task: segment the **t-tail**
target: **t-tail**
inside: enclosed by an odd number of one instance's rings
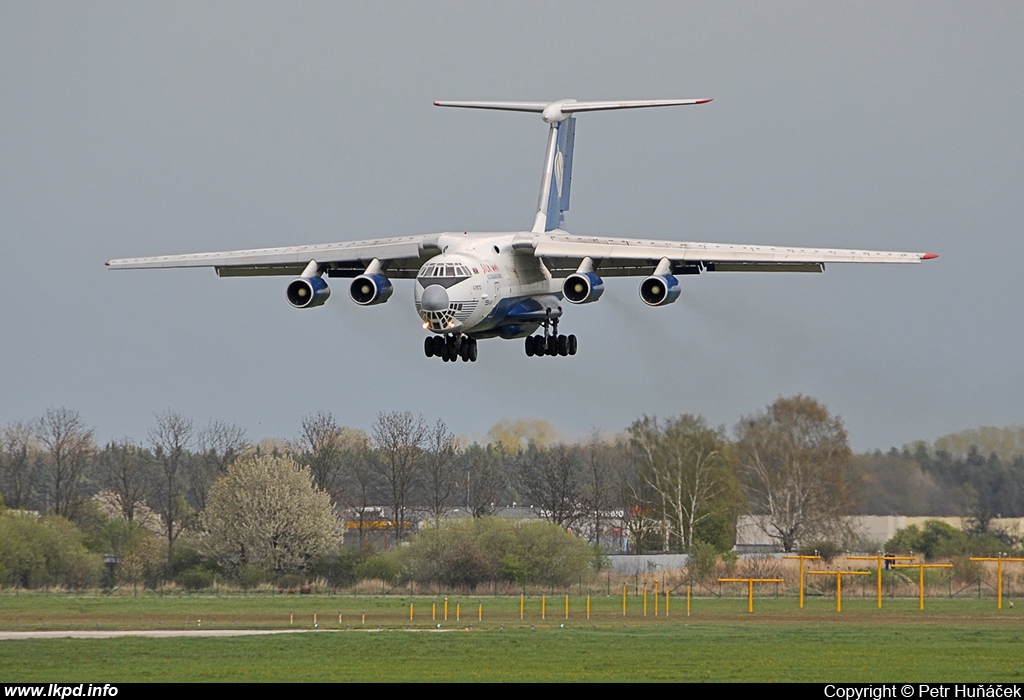
[[[575,113],[582,112],[710,103],[711,99],[580,102],[567,99],[549,103],[541,102],[466,102],[436,101],[436,106],[484,109],[541,113],[542,117],[550,126],[542,176],[540,192],[532,232],[545,232],[563,228],[564,216],[569,207],[575,127]]]

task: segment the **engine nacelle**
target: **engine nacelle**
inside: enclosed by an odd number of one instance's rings
[[[650,306],[658,306],[670,304],[677,300],[681,291],[677,278],[670,275],[653,275],[646,278],[641,282],[639,289],[640,296],[644,303]]]
[[[300,308],[310,308],[323,305],[330,296],[330,289],[325,281],[319,277],[299,277],[290,282],[286,290],[286,298],[293,307]]]
[[[350,295],[353,301],[360,305],[374,305],[386,302],[393,293],[393,286],[389,279],[381,274],[364,274],[355,278],[350,287]]]
[[[603,280],[594,272],[577,272],[566,278],[563,284],[562,293],[566,301],[575,304],[581,304],[595,302],[600,298],[604,291]]]

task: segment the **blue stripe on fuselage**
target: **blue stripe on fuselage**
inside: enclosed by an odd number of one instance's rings
[[[489,330],[505,325],[523,323],[541,323],[548,317],[549,308],[551,318],[557,318],[561,316],[562,310],[558,295],[553,294],[522,297],[509,297],[501,299],[479,325],[474,330]]]

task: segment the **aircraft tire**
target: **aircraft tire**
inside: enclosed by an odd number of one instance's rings
[[[432,337],[433,345],[433,354],[438,357],[443,357],[445,354],[445,344],[443,336],[436,336],[436,335]]]
[[[527,336],[525,339],[525,352],[528,357],[532,357],[534,354],[533,340],[533,336]]]
[[[424,339],[424,348],[425,356],[429,358],[434,355],[434,350],[433,337],[429,336]]]
[[[575,355],[577,351],[578,347],[578,343],[576,335],[569,335],[567,339],[567,349],[569,355]]]
[[[477,341],[471,338],[468,342],[468,358],[470,362],[476,362],[478,357]]]
[[[559,335],[557,339],[557,345],[558,355],[563,356],[568,356],[568,341],[567,336],[563,335]]]

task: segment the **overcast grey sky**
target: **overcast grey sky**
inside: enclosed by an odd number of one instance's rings
[[[297,435],[303,414],[329,409],[345,424],[369,429],[378,410],[411,410],[473,436],[505,417],[547,418],[567,437],[622,429],[642,414],[698,413],[727,427],[782,395],[809,394],[844,418],[855,450],[886,448],[970,427],[1024,423],[1022,334],[1024,3],[937,3],[281,2],[50,3],[3,1],[0,13],[0,424],[33,418],[52,405],[77,409],[100,437],[145,436],[155,413],[171,408],[204,423],[214,417],[242,424],[253,438]],[[359,309],[341,287],[324,307],[299,312],[285,303],[285,278],[219,280],[210,270],[108,272],[102,262],[115,257],[324,242],[448,230],[515,230],[531,224],[547,127],[535,116],[432,108],[434,99],[564,99],[715,98],[709,105],[579,117],[569,231],[601,235],[938,252],[940,259],[917,266],[831,266],[824,275],[709,274],[684,279],[681,301],[667,308],[647,309],[637,297],[637,280],[610,280],[601,303],[568,309],[561,330],[579,335],[581,352],[574,359],[528,359],[520,342],[482,342],[479,363],[451,365],[425,358],[410,283],[400,281],[387,305]]]

